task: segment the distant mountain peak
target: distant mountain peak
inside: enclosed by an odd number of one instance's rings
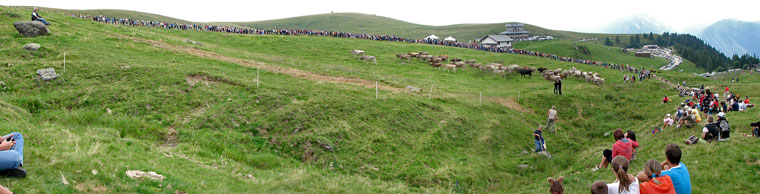
[[[637,33],[650,33],[648,32],[659,33],[671,31],[671,27],[649,16],[638,14],[625,17],[618,19],[608,24],[602,31],[609,33],[624,33],[628,34]]]

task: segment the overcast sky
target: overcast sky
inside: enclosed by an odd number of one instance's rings
[[[389,17],[420,24],[433,25],[443,25],[465,23],[523,22],[553,29],[591,32],[599,29],[614,20],[635,15],[646,15],[672,27],[674,31],[685,32],[704,27],[718,20],[730,18],[748,21],[760,21],[760,0],[727,0],[715,1],[673,0],[639,0],[635,1],[595,0],[552,0],[532,1],[438,0],[434,1],[414,0],[383,0],[379,1],[359,0],[323,0],[319,1],[277,0],[252,1],[228,0],[197,1],[193,0],[130,0],[126,1],[92,0],[0,0],[0,5],[24,5],[71,9],[123,9],[160,14],[185,20],[201,22],[222,21],[256,21],[332,12],[356,12]]]

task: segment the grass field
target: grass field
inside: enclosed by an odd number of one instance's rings
[[[586,193],[593,180],[613,181],[613,174],[605,170],[593,172],[589,169],[599,161],[601,151],[612,144],[612,138],[603,135],[619,127],[635,130],[642,145],[631,171],[640,171],[647,158],[664,159],[663,148],[666,143],[678,143],[684,150],[684,162],[689,167],[695,193],[710,193],[716,190],[738,193],[756,193],[760,154],[752,151],[760,140],[740,137],[758,117],[757,109],[728,115],[736,130],[730,142],[686,146],[682,142],[688,135],[697,134],[697,129],[671,129],[652,135],[647,133],[675,104],[658,103],[663,94],[677,96],[672,88],[653,79],[626,86],[620,79],[626,72],[532,57],[427,45],[320,37],[255,36],[114,26],[48,13],[52,35],[33,38],[21,37],[11,25],[0,25],[0,80],[7,84],[0,92],[0,133],[21,131],[26,138],[25,166],[30,175],[24,179],[0,178],[0,183],[18,193],[172,193],[176,190],[192,192],[249,193],[542,193],[549,189],[544,179],[564,175],[567,193]],[[417,61],[404,65],[393,55],[412,51],[423,51],[488,62],[568,69],[572,67],[600,73],[608,82],[603,87],[572,79],[565,80],[563,97],[552,95],[552,84],[538,77],[526,78],[510,74],[506,79],[469,68],[448,74]],[[545,110],[553,105],[559,107],[559,133],[545,135],[553,159],[519,152],[533,150],[531,131],[544,121]],[[589,44],[594,59],[646,66],[667,63],[660,59],[636,58]],[[665,72],[658,76],[693,86],[703,83],[709,88],[723,87],[728,77],[707,78],[693,77],[691,73]],[[739,75],[743,82],[729,85],[741,95],[758,96],[757,73]],[[123,173],[130,169],[154,171],[167,177],[164,181],[132,180]],[[62,76],[51,82],[38,81],[34,70],[53,66]],[[348,53],[349,49],[359,49],[378,57],[378,65],[364,64]],[[567,52],[568,42],[556,41],[533,47],[559,53]],[[43,48],[35,53],[20,49],[25,43],[40,43]],[[25,9],[0,7],[0,12],[27,13]],[[26,19],[0,16],[0,22],[7,24]],[[407,92],[406,86],[421,87],[422,93]],[[66,72],[62,73],[63,52],[67,60]],[[201,44],[188,44],[185,39],[195,40]],[[381,89],[375,93],[375,81]],[[427,95],[433,85],[432,98]]]

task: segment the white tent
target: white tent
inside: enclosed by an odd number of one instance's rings
[[[438,40],[439,38],[439,37],[433,34],[434,35],[431,35],[425,38],[425,39]]]
[[[451,36],[448,37],[443,40],[448,41],[456,41],[456,39]]]

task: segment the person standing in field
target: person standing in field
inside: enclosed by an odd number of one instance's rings
[[[547,119],[547,121],[546,128],[550,128],[550,130],[553,134],[555,131],[555,123],[557,119],[557,115],[556,106],[553,105],[551,109],[550,108],[547,114],[548,121]]]

